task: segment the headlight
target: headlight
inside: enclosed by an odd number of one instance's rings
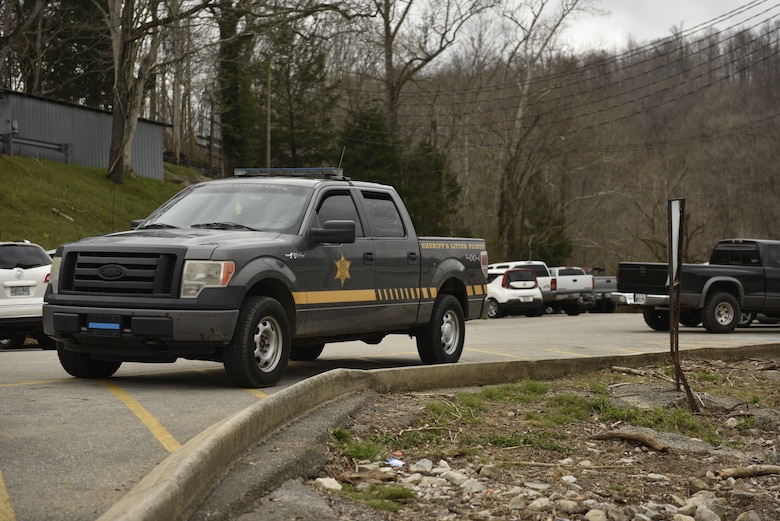
[[[58,293],[58,289],[59,275],[62,258],[57,256],[52,258],[52,263],[50,267],[49,283],[51,286],[53,293]]]
[[[199,295],[203,288],[210,287],[223,287],[227,285],[235,271],[235,265],[233,261],[185,261],[182,278],[181,298],[195,298]]]

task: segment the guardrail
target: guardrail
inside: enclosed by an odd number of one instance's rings
[[[64,156],[66,164],[70,164],[73,153],[73,143],[57,143],[16,136],[12,134],[2,134],[0,139],[4,144],[4,152],[9,155],[14,156],[13,146],[17,144],[61,152]]]

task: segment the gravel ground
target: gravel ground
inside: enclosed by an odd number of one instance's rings
[[[780,416],[779,366],[774,361],[748,360],[733,362],[683,360],[683,369],[699,412],[693,416],[700,427],[664,429],[640,427],[630,420],[603,419],[594,411],[585,418],[573,417],[553,428],[539,426],[539,418],[550,413],[552,395],[590,395],[586,388],[595,382],[607,387],[612,404],[638,410],[692,411],[687,393],[678,391],[668,368],[649,367],[638,370],[617,369],[546,382],[545,400],[489,402],[485,409],[473,414],[458,393],[480,389],[376,395],[343,425],[355,441],[368,443],[383,440],[389,444],[377,462],[358,461],[345,455],[339,445],[331,443],[328,461],[316,478],[305,481],[328,505],[333,519],[431,520],[436,519],[603,520],[752,521],[780,519],[780,458],[777,453]],[[344,489],[367,492],[389,486],[395,484],[412,491],[411,497],[397,502],[397,511],[375,510],[345,494]],[[287,519],[332,519],[321,515],[299,515]],[[431,413],[431,402],[446,405],[436,415]],[[705,441],[704,431],[718,439]],[[273,493],[263,500],[274,502]]]

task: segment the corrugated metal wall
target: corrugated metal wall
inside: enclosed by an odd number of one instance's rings
[[[0,90],[0,136],[11,136],[11,151],[4,146],[4,153],[59,161],[99,168],[108,168],[110,140],[111,118],[110,113]],[[163,181],[163,125],[144,120],[139,120],[133,143],[133,170],[141,176]],[[68,149],[58,147],[68,143]]]

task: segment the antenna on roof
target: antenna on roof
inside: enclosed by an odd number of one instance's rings
[[[344,146],[342,152],[338,165],[339,168],[341,168],[342,164],[346,149],[346,146]]]

